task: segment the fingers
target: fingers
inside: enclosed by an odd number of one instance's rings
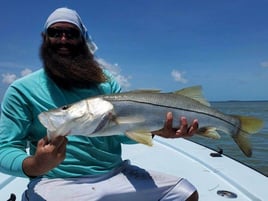
[[[37,145],[38,147],[42,147],[46,145],[47,144],[47,140],[44,138],[43,138],[39,140]]]
[[[31,162],[35,168],[29,170],[28,175],[32,175],[34,176],[43,174],[48,171],[56,167],[57,166],[65,159],[66,153],[67,138],[63,136],[58,136],[60,137],[56,137],[50,141],[49,141],[47,137],[43,138],[38,141],[37,149],[34,155],[31,160],[33,162]]]
[[[196,119],[194,119],[192,124],[188,131],[189,135],[191,135],[191,136],[195,133],[197,132],[199,124],[198,126],[198,120]]]
[[[184,135],[185,134],[187,134],[188,130],[188,123],[186,118],[185,117],[181,117],[180,120],[180,126],[179,130],[176,131],[176,135],[180,136],[180,137]]]
[[[186,117],[181,117],[180,120],[180,126],[178,130],[176,132],[176,137],[188,137],[193,136],[193,134],[197,132],[198,126],[198,121],[197,119],[193,120],[192,124],[189,127],[188,124]]]
[[[60,153],[64,153],[65,155],[66,150],[66,146],[68,141],[66,137],[64,136],[60,137],[63,139],[61,141],[58,145],[58,152]]]
[[[168,112],[166,116],[166,120],[165,123],[164,128],[168,129],[172,129],[173,127],[172,126],[173,120],[173,116],[172,112]]]
[[[59,136],[51,140],[50,145],[54,146],[55,151],[54,149],[54,151],[62,153],[66,148],[67,140],[68,139],[64,136]]]
[[[185,116],[180,117],[180,125],[178,129],[173,128],[173,116],[172,112],[168,112],[166,115],[166,119],[165,122],[164,127],[154,134],[167,138],[172,138],[185,137],[189,137],[196,133],[198,129],[198,121],[197,119],[193,120],[192,124],[190,126]]]
[[[54,138],[49,141],[47,137],[47,136],[39,140],[38,145],[39,149],[42,149],[44,152],[58,154],[62,154],[64,155],[66,150],[66,146],[68,141],[66,137],[64,136],[59,136]]]
[[[50,143],[51,144],[55,146],[56,147],[58,147],[62,145],[63,143],[64,145],[67,140],[67,138],[63,136],[56,136],[58,137],[53,138]]]

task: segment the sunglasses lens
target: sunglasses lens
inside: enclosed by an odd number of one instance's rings
[[[52,38],[60,38],[64,35],[67,39],[78,39],[80,36],[80,31],[76,29],[71,28],[69,29],[48,28],[47,31],[47,35]]]
[[[80,31],[76,29],[69,29],[69,32],[65,32],[67,33],[65,34],[71,38],[75,38],[75,39],[80,37]]]
[[[48,28],[46,33],[47,33],[48,36],[54,38],[59,37],[60,36],[57,31],[57,30],[52,28]]]

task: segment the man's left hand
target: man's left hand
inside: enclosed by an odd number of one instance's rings
[[[180,124],[179,128],[173,128],[172,121],[173,123],[173,116],[171,112],[168,112],[167,114],[165,123],[163,128],[159,130],[155,131],[152,132],[153,135],[157,135],[166,138],[173,138],[186,137],[190,137],[194,135],[194,133],[196,133],[198,129],[198,120],[196,119],[194,119],[191,125],[188,125],[187,119],[185,117],[181,117],[180,120]]]

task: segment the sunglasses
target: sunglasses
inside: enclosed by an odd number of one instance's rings
[[[76,39],[80,38],[81,34],[79,30],[78,29],[70,28],[66,29],[54,28],[48,28],[46,32],[47,36],[53,38],[62,38],[63,34],[67,39]]]

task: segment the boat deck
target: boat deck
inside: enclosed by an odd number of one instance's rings
[[[132,164],[138,165],[144,168],[164,172],[186,178],[195,185],[199,193],[199,201],[206,201],[210,200],[225,201],[230,200],[238,201],[267,200],[268,196],[268,178],[256,171],[238,162],[223,155],[220,157],[212,157],[210,153],[215,153],[214,151],[205,147],[190,141],[183,139],[172,140],[168,139],[161,139],[156,137],[154,141],[154,147],[148,147],[140,144],[134,145],[123,145],[123,158],[132,160]],[[7,200],[12,192],[15,194],[18,200],[20,200],[21,195],[27,184],[27,179],[19,178],[14,177],[0,173],[0,199]]]

